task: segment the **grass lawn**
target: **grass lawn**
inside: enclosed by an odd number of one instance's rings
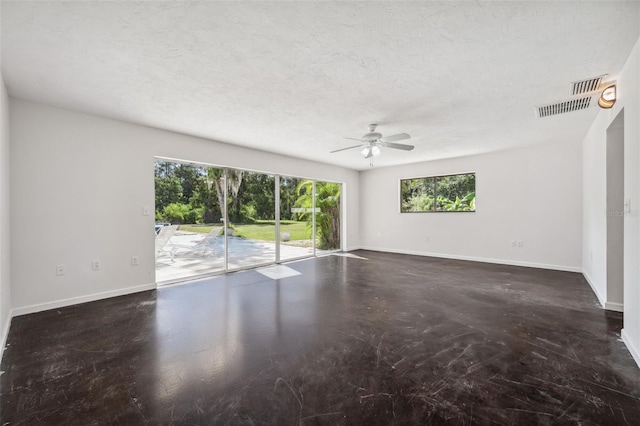
[[[246,224],[233,224],[234,232],[234,236],[265,241],[275,241],[275,221],[256,221],[256,223]],[[303,240],[311,238],[306,221],[296,221],[282,220],[280,223],[280,232],[287,232],[291,235],[290,240]],[[180,225],[180,230],[189,232],[208,233],[214,228],[219,228],[222,230],[222,225],[209,226],[199,225]]]

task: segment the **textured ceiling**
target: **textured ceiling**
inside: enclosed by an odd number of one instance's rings
[[[640,2],[188,2],[2,2],[2,73],[11,96],[226,142],[357,169],[369,168],[358,149],[332,154],[328,151],[355,144],[343,137],[361,137],[370,122],[378,122],[381,134],[409,133],[416,149],[410,152],[386,150],[374,161],[377,167],[487,152],[533,143],[582,139],[597,112],[597,107],[550,118],[536,119],[533,107],[569,98],[569,82],[607,73],[615,79],[640,33]]]

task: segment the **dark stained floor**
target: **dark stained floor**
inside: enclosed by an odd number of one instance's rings
[[[580,274],[451,260],[357,251],[364,259],[330,256],[289,264],[303,275],[272,281],[253,270],[193,283],[14,318],[2,362],[0,414],[3,425],[76,425],[103,424],[340,425],[439,424],[458,425],[640,425],[640,372],[620,339],[621,317],[600,309],[592,292]]]

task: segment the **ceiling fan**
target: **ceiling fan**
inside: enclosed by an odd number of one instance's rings
[[[381,148],[390,148],[408,151],[415,149],[413,145],[393,143],[395,141],[409,139],[411,136],[405,133],[401,133],[389,136],[383,137],[381,133],[375,132],[377,124],[369,124],[369,133],[364,134],[361,139],[349,138],[344,138],[361,141],[360,145],[356,145],[331,151],[331,153],[357,148],[362,148],[361,153],[366,159],[379,155],[381,152]]]

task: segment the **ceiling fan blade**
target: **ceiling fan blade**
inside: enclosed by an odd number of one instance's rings
[[[358,139],[349,137],[344,137],[344,139],[354,140],[362,142],[362,139]]]
[[[389,142],[407,139],[411,138],[409,137],[411,136],[405,133],[402,133],[394,135],[379,138],[382,143]]]
[[[383,144],[383,146],[390,148],[403,150],[408,151],[413,150],[414,146],[412,145],[404,144],[390,143],[388,142]]]
[[[355,148],[358,148],[362,146],[362,144],[360,144],[358,145],[352,146],[335,150],[334,150],[329,153],[334,153],[338,152]]]

